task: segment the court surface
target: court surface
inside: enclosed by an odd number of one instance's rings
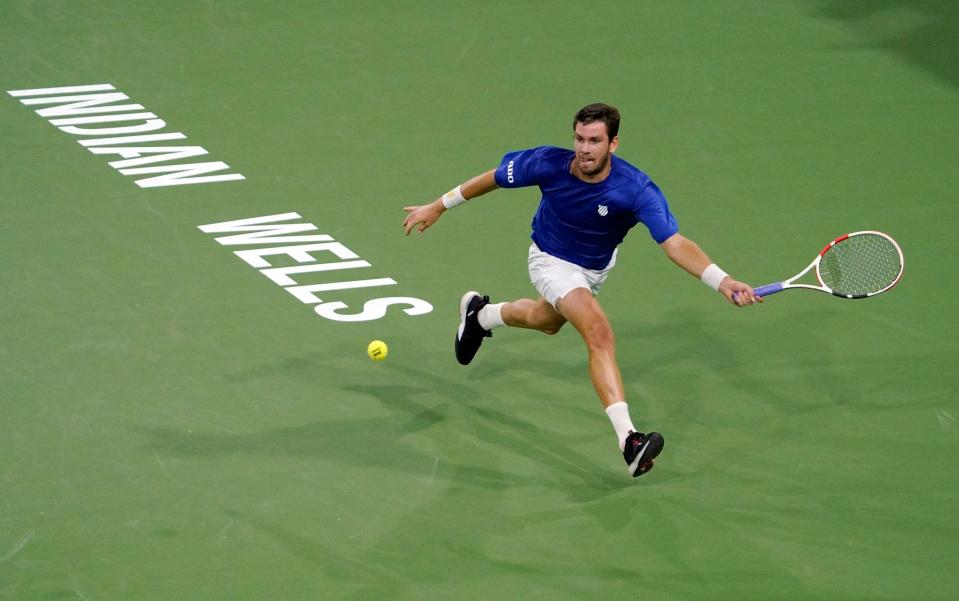
[[[959,591],[959,334],[955,277],[959,136],[959,9],[935,1],[550,2],[44,2],[7,0],[0,11],[0,258],[0,600],[614,599],[946,600]],[[617,332],[618,354],[635,422],[666,435],[666,449],[649,476],[630,480],[586,373],[586,353],[577,334],[498,330],[469,368],[456,365],[451,351],[459,296],[473,288],[500,300],[534,295],[525,271],[528,229],[538,190],[499,191],[449,213],[423,236],[402,236],[403,206],[424,203],[497,163],[505,151],[544,144],[569,145],[572,113],[597,99],[619,106],[623,114],[618,154],[648,172],[664,191],[685,235],[699,242],[724,269],[756,286],[799,271],[834,235],[864,229],[889,231],[904,247],[907,271],[899,288],[869,301],[844,301],[805,291],[776,295],[762,306],[738,310],[673,266],[640,227],[627,240],[600,298]],[[202,146],[209,154],[176,162],[223,161],[244,180],[142,188],[110,163],[123,157],[95,154],[63,130],[6,91],[108,83],[187,138],[165,144]],[[355,314],[371,299],[406,296],[430,303],[433,311],[412,317],[393,304],[379,320],[328,320],[233,252],[264,245],[224,246],[198,226],[292,212],[350,252],[369,267],[295,275],[299,285],[388,278],[396,284],[318,292]],[[376,337],[391,345],[385,362],[368,361],[364,349]],[[293,258],[273,255],[272,267],[295,266]]]

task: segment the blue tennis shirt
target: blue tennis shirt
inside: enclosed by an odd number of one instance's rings
[[[506,153],[495,173],[496,183],[503,189],[538,185],[542,193],[542,199],[532,221],[532,239],[540,249],[551,255],[589,269],[603,269],[609,264],[615,250],[631,228],[640,221],[645,225],[656,242],[661,243],[678,231],[678,226],[661,191],[645,173],[624,160],[611,156],[611,170],[607,179],[597,183],[584,182],[570,173],[570,166],[575,154],[572,150],[544,146]]]

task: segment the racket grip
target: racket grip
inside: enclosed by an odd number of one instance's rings
[[[763,297],[782,291],[784,288],[782,282],[778,282],[771,284],[765,285],[754,289],[755,296],[759,297]]]

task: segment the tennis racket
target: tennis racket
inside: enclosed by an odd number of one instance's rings
[[[753,290],[757,297],[763,297],[789,289],[802,288],[823,291],[842,298],[853,299],[868,298],[889,290],[900,281],[904,267],[904,257],[901,249],[895,240],[886,234],[875,231],[861,231],[841,236],[830,242],[804,270],[787,280],[759,287]],[[819,285],[795,283],[812,270]]]

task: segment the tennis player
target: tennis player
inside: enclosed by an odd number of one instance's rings
[[[528,261],[529,276],[540,297],[491,304],[489,297],[470,290],[460,301],[460,320],[454,346],[456,359],[463,365],[470,364],[484,339],[492,336],[492,329],[504,326],[527,328],[555,335],[568,321],[581,334],[589,353],[589,375],[614,429],[629,472],[634,478],[650,471],[665,442],[660,432],[641,433],[631,422],[621,374],[616,360],[614,336],[608,318],[595,297],[616,262],[617,247],[634,225],[641,222],[673,262],[724,296],[731,303],[740,307],[760,301],[750,286],[735,280],[713,262],[696,243],[682,236],[662,192],[644,172],[614,155],[618,145],[619,111],[611,106],[596,102],[577,111],[573,121],[574,150],[546,146],[506,153],[499,166],[464,183],[427,205],[404,207],[408,213],[403,225],[407,236],[416,228],[421,233],[434,224],[445,211],[501,187],[539,186],[543,196],[533,219]]]

